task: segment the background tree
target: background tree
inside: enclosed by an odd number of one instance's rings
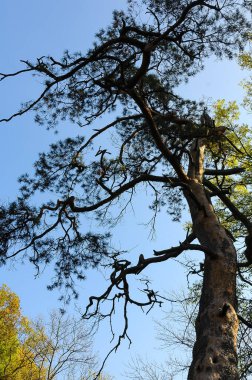
[[[4,284],[0,289],[0,378],[3,380],[29,380],[46,379],[44,364],[38,367],[36,360],[36,345],[30,343],[38,339],[37,332],[31,328],[31,324],[26,318],[22,316],[18,297]]]
[[[126,378],[130,379],[141,380],[174,380],[173,372],[169,366],[167,366],[168,363],[166,362],[162,364],[154,362],[150,359],[144,359],[140,356],[135,358],[131,361],[125,374]]]
[[[95,356],[92,352],[92,336],[91,329],[87,327],[87,323],[83,320],[72,317],[68,317],[59,311],[55,311],[51,312],[47,322],[40,318],[35,321],[30,321],[21,314],[20,304],[18,296],[14,293],[4,284],[0,289],[0,325],[1,329],[0,362],[0,380],[51,380],[55,379],[80,380],[91,380],[95,376],[97,365],[97,360]],[[111,377],[101,374],[98,380],[109,380]]]
[[[59,379],[64,379],[73,380],[77,379],[82,380],[88,380],[93,379],[97,365],[95,356],[92,352],[92,336],[90,331],[87,327],[86,321],[77,319],[73,317],[67,317],[59,311],[55,311],[50,314],[47,323],[42,319],[33,322],[33,327],[37,334],[34,341],[30,342],[31,346],[36,348],[36,357],[37,365],[41,368],[46,367],[45,380]],[[101,374],[101,380],[103,379]]]
[[[132,289],[131,275],[140,275],[146,267],[178,256],[186,250],[198,250],[205,253],[204,276],[196,326],[196,340],[193,352],[193,359],[189,372],[189,379],[208,379],[221,378],[238,379],[236,341],[238,326],[236,288],[236,273],[250,266],[251,243],[250,198],[251,149],[247,143],[249,130],[233,125],[221,124],[210,117],[204,105],[183,99],[176,94],[176,87],[203,68],[203,60],[211,55],[232,57],[246,42],[249,25],[246,19],[251,4],[245,1],[150,1],[141,2],[146,8],[148,19],[143,22],[136,15],[137,2],[129,1],[129,13],[115,12],[113,24],[106,30],[101,30],[93,47],[86,55],[65,53],[61,61],[43,57],[34,63],[26,61],[25,68],[11,74],[2,74],[2,80],[24,73],[38,74],[44,78],[44,89],[38,98],[26,104],[12,116],[2,119],[2,123],[31,110],[37,111],[36,122],[53,127],[59,119],[77,121],[87,137],[80,136],[53,144],[48,154],[42,153],[35,165],[35,176],[24,175],[20,178],[21,192],[16,202],[1,207],[1,261],[4,265],[7,260],[22,254],[30,254],[30,261],[38,266],[42,263],[54,262],[57,276],[51,287],[65,285],[74,291],[74,276],[84,279],[84,270],[99,264],[111,266],[110,284],[103,294],[91,297],[85,313],[85,318],[112,319],[119,299],[123,304],[124,327],[114,348],[115,350],[123,338],[127,338],[128,318],[127,311],[129,304],[148,309],[164,301],[146,280],[138,298]],[[148,257],[141,254],[133,264],[123,255],[109,247],[109,234],[92,233],[81,228],[81,215],[93,213],[97,219],[111,222],[109,210],[120,199],[123,214],[132,200],[136,188],[149,188],[154,198],[151,207],[155,215],[161,207],[165,207],[174,220],[179,220],[182,207],[187,203],[192,219],[193,229],[178,246],[163,250]],[[237,253],[231,233],[226,230],[228,223],[246,243],[245,255],[248,261],[237,265]],[[39,192],[56,193],[60,196],[55,200],[54,196],[39,207],[33,207],[34,196]],[[94,121],[110,112],[111,122],[92,132],[87,129]],[[108,133],[113,134],[114,145],[109,142]],[[113,119],[114,111],[122,113]],[[244,200],[244,184],[248,185]],[[96,149],[90,149],[96,141]],[[196,238],[200,244],[192,244]],[[211,198],[218,200],[212,204]]]

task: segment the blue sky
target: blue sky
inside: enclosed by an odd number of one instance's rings
[[[72,51],[84,51],[91,46],[95,32],[108,24],[111,19],[111,13],[114,8],[125,8],[126,0],[53,0],[3,0],[1,4],[0,25],[1,51],[0,72],[10,72],[21,68],[20,59],[32,59],[50,54],[58,59],[66,48]],[[47,150],[49,143],[58,139],[52,131],[48,131],[34,124],[32,116],[27,115],[0,126],[1,149],[0,154],[0,198],[4,203],[14,199],[17,192],[17,177],[24,172],[30,171],[39,151]],[[118,245],[131,251],[137,255],[142,252],[148,254],[154,249],[163,249],[178,243],[183,236],[183,229],[177,224],[172,224],[164,213],[158,219],[156,239],[148,241],[148,230],[142,225],[148,218],[148,213],[144,208],[143,199],[137,198],[135,209],[115,230],[114,239]],[[212,58],[207,64],[205,70],[180,90],[184,95],[194,99],[204,99],[210,102],[215,99],[221,98],[242,101],[243,92],[239,83],[246,75],[235,62],[217,62]],[[5,283],[19,295],[24,314],[31,318],[41,314],[45,316],[48,311],[55,307],[59,307],[57,292],[48,292],[46,289],[51,273],[50,269],[45,271],[41,277],[34,281],[34,270],[27,264],[18,264],[10,271],[6,268],[0,268],[0,283]],[[165,358],[165,354],[155,350],[154,331],[152,320],[160,315],[156,312],[145,316],[137,310],[131,311],[130,330],[133,345],[130,353],[125,344],[108,362],[106,370],[117,379],[123,379],[121,366],[137,353],[144,356]],[[0,83],[0,116],[7,116],[16,110],[20,102],[33,97],[38,93],[41,84],[35,79],[25,77]],[[175,263],[170,263],[154,269],[151,276],[154,280],[155,287],[170,291],[187,286],[182,271]],[[76,306],[73,302],[68,309],[70,313],[76,312],[76,308],[84,307],[89,293],[98,294],[105,284],[104,276],[97,271],[94,276],[90,274],[87,282],[79,285],[80,299]],[[109,337],[106,324],[98,334],[95,346],[100,352],[101,357],[107,352]],[[60,138],[78,133],[77,128],[71,125],[65,125],[59,132]]]

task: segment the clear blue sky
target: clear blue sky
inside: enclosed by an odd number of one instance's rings
[[[1,4],[0,25],[1,51],[0,72],[11,72],[20,68],[20,59],[34,59],[48,54],[59,58],[65,49],[72,51],[84,51],[91,46],[95,32],[109,23],[113,8],[125,8],[126,0],[63,0],[59,1],[43,0],[3,0]],[[28,115],[0,126],[1,147],[0,152],[0,199],[4,202],[14,199],[17,192],[17,176],[30,170],[38,152],[47,149],[49,143],[56,139],[55,135],[34,124],[32,117]],[[137,258],[139,253],[150,254],[153,249],[163,249],[176,244],[183,236],[181,226],[171,223],[165,214],[161,214],[157,226],[156,240],[148,241],[148,231],[140,224],[146,222],[149,213],[144,208],[143,200],[138,198],[135,207],[135,214],[131,214],[116,229],[114,237],[118,245],[135,253]],[[45,289],[51,274],[49,269],[38,279],[34,280],[34,270],[27,264],[22,265],[17,262],[15,270],[0,269],[0,284],[5,283],[20,296],[23,313],[31,318],[41,314],[45,316],[48,311],[55,307],[59,307],[57,292],[49,292]],[[222,98],[241,101],[243,95],[239,83],[246,74],[239,69],[238,64],[231,62],[218,62],[212,60],[207,64],[206,69],[181,90],[184,94],[192,99],[203,99],[208,100]],[[130,335],[134,342],[130,353],[125,344],[108,362],[106,370],[118,380],[122,379],[123,366],[134,354],[138,353],[144,356],[165,358],[165,353],[153,349],[157,344],[154,340],[153,317],[158,318],[158,312],[145,316],[135,310],[131,312]],[[0,89],[0,116],[7,116],[17,109],[20,102],[35,96],[39,89],[39,83],[35,80],[29,80],[25,77],[20,80],[12,79],[1,84]],[[174,262],[154,269],[151,276],[154,280],[155,287],[169,291],[182,288],[186,283],[181,269]],[[88,281],[79,286],[80,298],[77,305],[71,304],[69,308],[70,313],[75,311],[75,307],[84,307],[88,294],[97,294],[105,286],[103,275],[95,272],[94,277],[90,274]],[[98,334],[95,346],[102,357],[106,352],[110,338],[106,331],[106,324]],[[63,137],[77,133],[77,128],[66,124],[58,136]]]

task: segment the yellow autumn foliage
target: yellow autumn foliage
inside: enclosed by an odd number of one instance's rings
[[[42,365],[37,365],[35,351],[36,353],[36,347],[33,343],[37,342],[36,333],[31,327],[28,319],[21,315],[20,302],[18,296],[14,293],[4,284],[0,289],[0,380],[45,380],[45,370]]]

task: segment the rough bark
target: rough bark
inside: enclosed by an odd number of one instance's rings
[[[204,141],[196,141],[191,152],[191,163],[188,171],[190,191],[186,190],[185,195],[188,202],[192,218],[194,232],[201,244],[209,248],[213,255],[206,255],[204,265],[204,278],[198,316],[196,322],[196,340],[193,351],[193,358],[188,376],[188,380],[235,380],[239,379],[237,365],[236,341],[238,329],[238,320],[236,312],[236,251],[232,241],[220,223],[215,213],[210,200],[206,193],[202,184],[203,176]]]

